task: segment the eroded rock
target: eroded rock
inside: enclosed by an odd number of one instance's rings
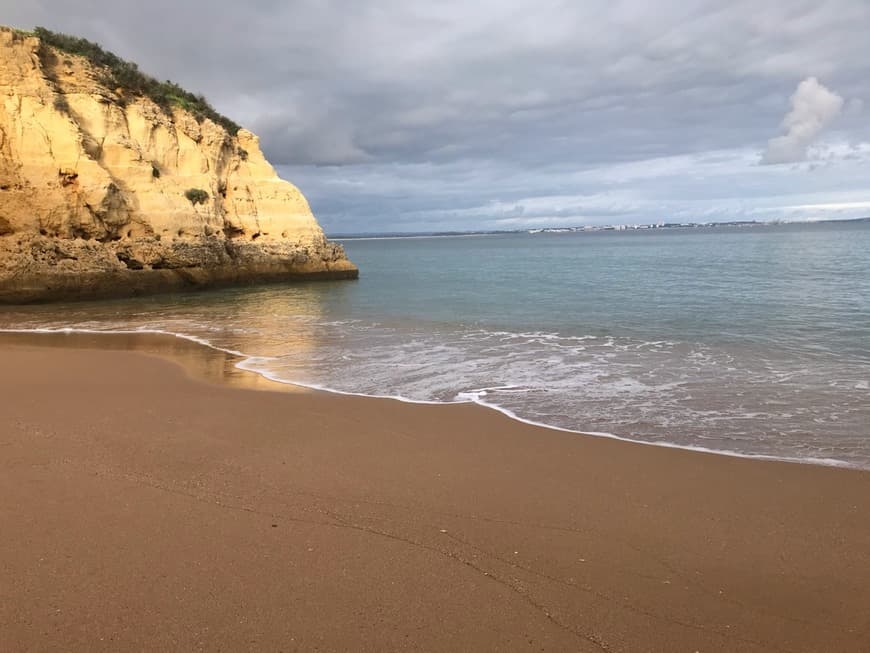
[[[327,241],[300,190],[280,178],[262,154],[257,137],[244,129],[232,136],[224,127],[206,119],[199,121],[182,108],[164,109],[145,97],[123,97],[99,83],[100,75],[85,58],[67,54],[52,57],[53,64],[40,57],[40,40],[0,28],[0,302],[10,303],[106,296],[119,296],[203,286],[299,278],[356,278],[357,271],[340,246]],[[195,204],[186,197],[191,189],[203,191],[207,199]]]

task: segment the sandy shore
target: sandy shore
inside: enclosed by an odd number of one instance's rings
[[[243,389],[264,382],[235,371],[225,355],[169,338],[85,338],[0,336],[0,651],[156,650],[379,651],[870,651],[870,472],[731,458],[585,437],[528,426],[474,405],[426,406],[309,392],[290,393]]]

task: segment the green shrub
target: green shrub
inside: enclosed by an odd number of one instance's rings
[[[102,68],[103,72],[99,80],[103,84],[112,89],[121,88],[125,94],[148,97],[164,110],[177,106],[191,112],[198,122],[209,119],[225,128],[234,137],[241,128],[238,124],[217,112],[202,95],[193,94],[171,81],[161,82],[141,72],[136,64],[124,60],[93,42],[70,35],[54,32],[42,27],[35,27],[34,34],[40,38],[42,44],[39,55],[44,63],[51,60],[47,45],[65,53],[82,56],[89,60],[95,67]]]
[[[208,192],[202,189],[191,188],[185,191],[184,196],[194,205],[203,204],[209,200],[209,196]]]

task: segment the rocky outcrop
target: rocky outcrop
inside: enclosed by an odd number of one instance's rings
[[[123,88],[111,89],[101,83],[100,70],[84,58],[48,48],[37,38],[2,28],[0,32],[0,302],[10,303],[125,295],[218,285],[302,278],[356,278],[357,268],[347,260],[341,247],[327,240],[298,188],[279,178],[261,152],[257,137],[244,129],[233,135],[223,126],[176,105],[168,109],[145,97],[126,97]]]

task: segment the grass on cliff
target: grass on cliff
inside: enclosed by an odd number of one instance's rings
[[[135,63],[126,61],[111,52],[104,50],[100,45],[82,38],[54,32],[42,27],[37,27],[31,32],[41,40],[40,57],[45,65],[51,54],[46,46],[50,46],[64,53],[83,56],[96,67],[104,71],[99,81],[111,89],[121,88],[125,94],[148,97],[163,109],[167,110],[174,106],[187,110],[201,123],[207,118],[222,126],[232,135],[236,135],[240,128],[238,124],[217,112],[209,103],[203,95],[193,94],[171,81],[159,81],[152,77],[141,72]]]

